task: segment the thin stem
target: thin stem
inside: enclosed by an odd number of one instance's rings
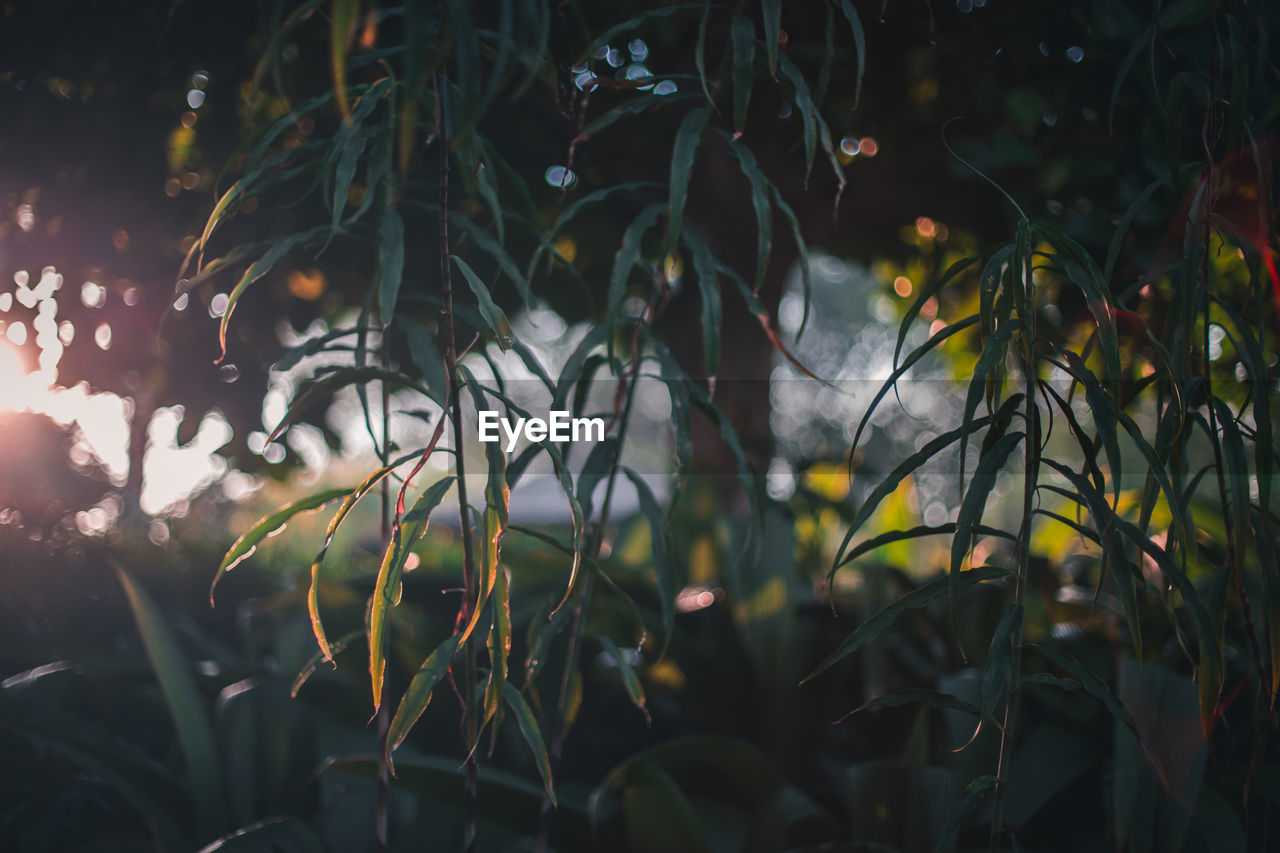
[[[381,702],[376,715],[377,733],[377,754],[375,832],[375,851],[383,853],[388,849],[390,771],[387,744],[390,720],[387,702]],[[380,538],[383,551],[391,546],[392,506],[389,479],[383,477],[380,488]],[[382,434],[379,449],[380,460],[383,466],[388,464],[390,448],[389,437],[389,410],[390,398],[388,382],[384,379],[381,383]],[[385,333],[381,348],[381,356],[385,368],[388,360]]]
[[[449,371],[450,397],[449,416],[451,420],[458,495],[460,528],[463,545],[463,583],[464,593],[457,619],[457,626],[466,625],[476,604],[477,583],[469,521],[462,416],[460,404],[460,385],[457,368],[460,357],[456,349],[448,224],[449,141],[444,121],[439,121],[439,185],[438,210],[442,297],[442,320],[446,349],[445,356]],[[477,737],[477,716],[473,707],[473,698],[477,656],[474,639],[470,638],[464,645],[462,697],[464,734],[469,751],[465,765],[464,828],[464,851],[474,851],[476,846],[478,803],[477,798],[478,764],[474,744]],[[433,76],[436,104],[440,103],[439,76]]]
[[[552,736],[549,747],[549,758],[553,775],[558,770],[566,733],[566,707],[573,674],[578,664],[584,614],[589,604],[594,578],[594,574],[588,573],[575,594],[566,652],[566,661],[559,686]],[[606,483],[606,492],[588,551],[593,560],[598,560],[610,512],[637,383],[640,358],[639,341],[642,324],[638,324],[633,340],[634,365],[627,379],[627,390],[617,434],[617,450]],[[548,794],[544,792],[540,808],[537,853],[545,853],[548,844],[552,814],[552,803]]]
[[[1031,531],[1039,463],[1039,419],[1036,403],[1036,375],[1034,357],[1034,341],[1028,348],[1032,354],[1023,365],[1026,384],[1025,406],[1026,434],[1024,438],[1024,487],[1022,516],[1017,542],[1017,573],[1014,579],[1014,606],[1021,609],[1024,604],[1030,557]],[[1017,720],[1016,699],[1020,684],[1023,625],[1020,615],[1014,622],[1010,640],[1012,644],[1009,685],[1003,715],[993,805],[990,844],[991,851],[998,849],[1003,831],[1003,812]],[[1031,282],[1030,258],[1026,258],[1025,281]]]

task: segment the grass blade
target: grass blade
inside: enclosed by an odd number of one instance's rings
[[[196,686],[192,666],[182,652],[180,643],[147,591],[123,568],[116,566],[117,575],[130,606],[148,658],[158,680],[177,733],[184,758],[202,835],[208,835],[225,827],[225,805],[217,747],[205,703]]]

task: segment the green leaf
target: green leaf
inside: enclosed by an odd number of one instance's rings
[[[691,467],[693,448],[691,408],[686,376],[673,355],[663,342],[655,336],[649,335],[649,342],[659,362],[660,376],[668,388],[671,407],[671,414],[674,432],[675,482],[671,503],[675,504]]]
[[[1054,262],[1060,265],[1068,279],[1077,285],[1085,296],[1087,306],[1095,319],[1105,371],[1105,379],[1110,383],[1118,383],[1121,378],[1118,336],[1115,320],[1116,310],[1107,284],[1100,271],[1086,250],[1077,242],[1058,229],[1042,223],[1031,225],[1031,230],[1043,236],[1055,250]]]
[[[669,226],[666,253],[671,256],[675,253],[682,229],[684,209],[692,170],[697,149],[708,122],[710,112],[705,108],[699,108],[689,112],[682,121],[677,133],[671,156],[668,215]]]
[[[459,635],[455,634],[447,638],[428,656],[412,679],[391,721],[387,734],[388,761],[391,752],[400,746],[429,703],[434,687],[448,671],[459,643]]]
[[[761,0],[763,18],[764,38],[770,73],[776,75],[778,68],[779,57],[778,53],[782,6],[781,0]]]
[[[524,698],[516,688],[509,681],[504,684],[504,699],[513,713],[522,736],[534,757],[539,774],[543,781],[545,792],[554,806],[557,801],[553,785],[550,761],[537,721]]]
[[[609,637],[602,634],[591,634],[602,646],[604,651],[617,665],[628,696],[634,705],[644,714],[646,722],[651,718],[646,707],[646,700],[643,688],[635,671],[623,653]]]
[[[377,380],[414,389],[429,397],[429,391],[418,385],[410,378],[399,372],[372,366],[359,366],[338,369],[313,382],[292,401],[284,417],[273,429],[267,439],[267,443],[274,442],[303,412],[322,399],[328,399],[339,389],[353,385],[361,389],[372,381]]]
[[[859,17],[851,0],[836,0],[840,9],[849,23],[855,44],[857,69],[856,73],[853,108],[856,109],[858,105],[865,72],[866,53],[865,34]]]
[[[523,302],[527,305],[531,298],[528,278],[521,273],[515,262],[499,241],[485,229],[472,220],[456,211],[450,211],[448,217],[450,227],[462,232],[475,243],[476,247],[492,257],[497,264],[498,269],[515,287]]]
[[[1112,574],[1124,611],[1137,656],[1140,660],[1142,651],[1141,626],[1137,609],[1137,589],[1134,569],[1129,562],[1118,528],[1119,520],[1101,492],[1094,488],[1088,478],[1052,459],[1044,458],[1044,463],[1068,479],[1076,492],[1088,507],[1104,553],[1112,569]]]
[[[314,228],[307,231],[281,238],[273,243],[269,249],[256,261],[247,270],[229,294],[225,310],[220,320],[218,333],[221,352],[219,360],[226,356],[226,334],[231,316],[241,296],[248,287],[268,273],[282,257],[299,245],[316,238],[323,233],[324,228]]]
[[[423,491],[401,523],[395,525],[381,563],[369,605],[369,634],[370,670],[374,709],[381,707],[383,682],[385,671],[385,651],[389,609],[399,602],[403,569],[413,544],[426,530],[430,514],[453,484],[455,477],[449,476],[439,480]]]
[[[755,280],[752,290],[758,290],[763,283],[765,271],[771,251],[772,239],[771,209],[768,182],[758,165],[754,155],[748,147],[736,140],[730,139],[730,146],[738,160],[751,188],[752,206],[756,220],[757,242],[757,258]]]
[[[490,659],[490,670],[485,692],[483,724],[487,725],[499,709],[501,696],[508,678],[508,664],[511,648],[511,624],[510,595],[507,570],[500,564],[497,569],[493,593],[494,621],[486,643]]]
[[[842,190],[845,183],[843,170],[837,157],[829,127],[814,101],[802,72],[784,53],[779,58],[783,75],[792,85],[795,91],[797,108],[801,115],[807,168],[811,168],[816,151],[816,144],[821,144]]]
[[[754,22],[748,18],[734,16],[731,26],[731,36],[733,48],[733,109],[735,134],[741,134],[745,126],[751,94],[756,43]]]
[[[991,717],[996,710],[1000,700],[1011,688],[1018,676],[1012,669],[1015,642],[1021,635],[1023,615],[1023,606],[1014,604],[1008,607],[1003,614],[992,635],[982,681],[982,717]]]
[[[987,415],[968,422],[929,441],[922,448],[895,467],[873,490],[860,507],[836,554],[832,572],[843,564],[842,556],[855,534],[871,516],[882,501],[896,490],[901,481],[942,450],[961,438],[986,427],[993,419]],[[1021,395],[1009,398],[1016,401]]]
[[[290,696],[296,698],[301,689],[324,661],[330,660],[345,650],[351,643],[364,636],[364,630],[355,630],[344,635],[325,650],[319,650],[311,656],[299,671],[291,685]]]
[[[395,308],[403,277],[405,248],[404,239],[404,225],[400,214],[394,203],[387,203],[383,210],[378,232],[378,293],[381,323],[384,327],[390,324],[395,315]]]
[[[327,528],[322,547],[313,561],[310,572],[311,578],[308,594],[308,610],[312,628],[323,659],[330,660],[332,655],[323,626],[319,610],[319,581],[321,566],[336,533],[343,521],[359,501],[380,481],[395,468],[417,455],[415,452],[403,456],[391,463],[375,471],[353,489],[349,490]]]
[[[702,88],[709,106],[715,108],[707,77],[705,59],[705,48],[707,28],[711,9],[711,0],[704,0],[698,31],[697,41],[695,49],[695,65]]]
[[[1107,709],[1115,720],[1124,725],[1132,734],[1146,762],[1162,785],[1168,790],[1168,782],[1164,771],[1157,757],[1143,736],[1142,732],[1128,712],[1111,691],[1104,680],[1083,665],[1072,655],[1047,643],[1035,643],[1032,647],[1062,669],[1067,671],[1087,692]]]
[[[959,639],[958,583],[961,565],[972,544],[973,528],[981,519],[988,499],[995,487],[997,476],[1015,447],[1027,438],[1023,432],[1002,435],[980,459],[976,470],[968,486],[957,515],[957,528],[951,544],[950,555],[950,575],[952,579],[951,612],[953,629]]]
[[[182,652],[180,643],[147,591],[123,568],[116,566],[117,575],[128,601],[148,658],[161,688],[180,743],[202,833],[206,835],[225,827],[226,811],[217,748],[205,703],[196,685],[192,665]]]
[[[644,234],[656,223],[658,217],[666,210],[666,206],[661,204],[653,204],[641,211],[624,231],[620,246],[615,256],[609,281],[606,321],[607,335],[606,345],[609,357],[613,358],[613,334],[626,290],[628,280],[633,269],[640,261]]]
[[[803,308],[802,316],[794,338],[798,341],[807,326],[811,303],[812,285],[808,247],[804,237],[800,222],[790,205],[786,202],[776,185],[766,179],[773,197],[774,203],[790,225],[793,238],[797,248],[798,264],[802,282]]]
[[[673,554],[668,526],[665,517],[652,491],[643,478],[628,468],[620,469],[631,481],[637,492],[641,509],[647,520],[650,528],[652,553],[661,608],[664,641],[663,656],[670,641],[674,622],[674,606],[676,594]]]
[[[641,114],[652,108],[680,101],[700,97],[696,93],[676,92],[667,95],[647,94],[635,97],[608,111],[586,125],[576,138],[574,142],[582,142],[598,134],[621,119]]]
[[[846,565],[861,556],[874,550],[897,542],[931,536],[952,534],[956,532],[957,526],[953,521],[936,526],[922,525],[908,529],[888,531],[863,542],[848,551],[843,557],[841,565]],[[1000,529],[974,524],[971,531],[976,535],[992,536],[1016,541],[1016,536]]]
[[[515,340],[515,336],[507,316],[493,301],[488,289],[465,261],[455,255],[450,255],[452,259],[457,265],[477,299],[480,311],[493,334],[496,342],[503,351],[509,349]]]
[[[861,436],[870,422],[879,404],[888,393],[895,388],[897,380],[907,373],[911,367],[933,349],[940,345],[949,338],[979,321],[979,315],[972,315],[942,328],[909,354],[905,361],[896,367],[874,397],[858,425],[850,451],[850,459],[859,445]]]
[[[396,324],[406,341],[412,362],[422,374],[430,399],[443,409],[448,396],[448,381],[445,363],[434,339],[422,324],[414,320],[404,318]]]
[[[715,258],[704,242],[687,231],[683,236],[684,242],[690,249],[701,298],[701,319],[704,355],[704,365],[707,375],[713,380],[718,371],[720,352],[720,333],[722,313],[722,305]]]
[[[953,849],[953,843],[963,821],[978,805],[988,792],[999,784],[999,780],[994,775],[985,775],[977,778],[969,783],[962,798],[952,811],[938,838],[936,849],[940,853]]]
[[[998,377],[998,370],[1003,366],[1012,333],[1020,327],[1019,321],[1010,319],[1000,324],[992,335],[987,338],[983,345],[982,353],[972,368],[972,374],[967,390],[962,419],[962,423],[968,423],[972,421],[987,391],[992,388],[998,389],[999,383],[991,377],[994,371]],[[968,438],[967,434],[960,438],[958,475],[963,486]]]
[[[483,538],[481,556],[482,563],[476,600],[471,609],[469,621],[461,633],[461,643],[465,643],[477,624],[487,599],[494,589],[500,568],[500,542],[508,521],[509,489],[506,479],[506,456],[499,442],[487,442],[485,448],[487,467],[486,504],[482,520]],[[484,393],[499,395],[490,389],[482,388],[470,371],[458,363],[455,370],[470,392],[477,412],[485,408]]]
[[[881,634],[892,625],[903,611],[925,607],[937,599],[951,592],[952,581],[949,574],[929,582],[885,606],[851,633],[836,650],[802,680],[801,684],[812,679]],[[981,582],[1008,577],[1009,571],[990,566],[981,566],[960,573],[959,586],[965,587]]]
[[[609,479],[618,458],[619,443],[617,438],[611,436],[593,446],[578,476],[576,491],[576,497],[584,516],[589,519],[594,508],[594,495],[600,483]]]
[[[972,716],[981,720],[990,716],[977,706],[954,695],[933,690],[920,688],[906,688],[872,699],[842,717],[841,721],[866,710],[878,707],[894,707],[919,703],[943,710],[953,710]]]
[[[223,557],[210,588],[210,601],[212,606],[214,590],[223,575],[252,554],[260,542],[282,529],[289,520],[301,513],[317,510],[325,504],[348,494],[352,490],[345,488],[338,488],[324,491],[295,501],[261,519],[236,541]]]

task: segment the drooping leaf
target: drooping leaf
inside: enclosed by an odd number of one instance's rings
[[[669,186],[667,256],[674,255],[682,230],[683,214],[696,152],[709,118],[709,111],[705,108],[698,108],[689,112],[681,122],[672,150]]]
[[[601,634],[591,635],[599,642],[605,653],[617,665],[625,689],[632,702],[644,715],[647,722],[650,718],[643,688],[635,671],[626,656],[608,636]]]
[[[1114,719],[1124,725],[1132,734],[1146,762],[1161,783],[1167,788],[1168,784],[1164,769],[1136,723],[1102,678],[1086,667],[1073,656],[1049,643],[1036,643],[1032,647],[1071,675],[1091,696],[1099,701],[1110,713]]]
[[[862,503],[838,549],[833,565],[833,571],[842,564],[842,556],[859,529],[871,516],[877,507],[887,496],[895,491],[904,478],[912,474],[925,462],[954,442],[987,426],[992,418],[988,416],[983,416],[964,424],[929,441],[919,450],[907,458],[886,475]]]
[[[600,484],[608,479],[617,461],[620,448],[616,437],[608,437],[605,441],[596,443],[588,454],[577,480],[576,496],[585,517],[590,518],[594,508],[594,494]]]
[[[845,553],[839,566],[844,566],[861,556],[879,548],[903,541],[930,536],[955,534],[957,526],[953,521],[939,525],[922,525],[906,529],[890,530],[862,542]],[[990,536],[1012,540],[1016,539],[1015,535],[1000,529],[976,524],[971,528],[974,535]]]
[[[214,590],[222,576],[253,553],[260,542],[281,530],[288,521],[298,514],[317,510],[325,504],[349,494],[351,490],[346,488],[336,488],[327,490],[295,501],[261,519],[256,523],[234,543],[224,556],[220,564],[210,589],[210,600],[212,605]]]
[[[652,334],[649,338],[649,344],[659,362],[660,377],[667,386],[671,405],[671,414],[674,432],[675,480],[672,501],[673,506],[681,491],[684,480],[688,475],[692,461],[693,445],[691,412],[687,378],[674,356],[662,341]]]
[[[637,96],[606,112],[586,125],[576,138],[575,142],[582,142],[598,134],[623,118],[639,115],[657,107],[680,101],[700,97],[694,92],[676,92],[669,94],[648,94]]]
[[[866,55],[865,33],[859,17],[855,8],[850,0],[835,0],[849,24],[854,39],[856,54],[856,73],[854,95],[854,110],[858,105],[865,71]]]
[[[418,385],[410,378],[399,372],[372,366],[358,366],[341,368],[325,375],[312,383],[292,401],[285,415],[268,436],[267,443],[273,442],[308,409],[317,402],[330,397],[341,388],[353,385],[363,389],[370,381],[377,380],[414,389],[430,397],[429,390]]]
[[[943,710],[958,711],[981,720],[990,715],[985,715],[981,708],[955,695],[924,688],[907,688],[883,695],[870,700],[842,717],[840,722],[864,711],[879,707],[894,707],[919,703]]]
[[[621,471],[627,476],[637,491],[641,509],[649,524],[651,537],[651,547],[661,608],[664,642],[663,655],[670,641],[674,620],[674,607],[676,594],[672,547],[666,518],[651,489],[644,479],[630,469],[623,467]]]
[[[388,201],[384,206],[378,232],[378,293],[381,323],[384,327],[390,324],[395,315],[395,308],[403,278],[405,249],[403,220],[397,207]]]
[[[1042,462],[1069,480],[1075,491],[1088,507],[1099,535],[1103,551],[1112,569],[1112,576],[1123,606],[1131,637],[1140,660],[1142,646],[1140,622],[1137,609],[1137,587],[1133,568],[1130,564],[1118,528],[1118,520],[1102,493],[1095,489],[1089,479],[1057,461],[1046,457]]]
[[[485,691],[484,702],[483,725],[487,725],[499,710],[501,697],[508,677],[508,664],[511,648],[511,616],[508,571],[500,564],[497,569],[492,599],[494,611],[493,626],[486,643],[490,661],[490,670]]]
[[[709,106],[715,108],[714,99],[711,93],[706,73],[705,50],[707,28],[710,16],[711,6],[710,0],[704,0],[698,31],[698,35],[695,50],[695,65],[702,88]]]
[[[974,526],[981,520],[988,499],[995,486],[998,474],[1015,447],[1028,438],[1023,432],[1003,434],[980,459],[976,470],[969,483],[957,515],[957,529],[950,548],[951,606],[952,626],[959,638],[959,577],[962,563],[971,546]]]
[[[716,260],[704,242],[690,233],[685,233],[682,238],[690,249],[701,298],[701,318],[705,371],[713,381],[719,367],[722,306]]]
[[[328,650],[319,650],[311,656],[299,671],[291,685],[290,694],[295,699],[301,689],[323,662],[333,658],[340,654],[353,642],[365,636],[363,630],[356,630],[347,633],[334,642]]]
[[[952,843],[966,817],[973,812],[986,794],[1000,783],[995,775],[984,775],[975,779],[968,784],[962,797],[949,816],[939,836],[936,849],[940,851],[952,849]]]
[[[455,634],[447,638],[428,656],[412,679],[391,721],[387,734],[388,761],[391,752],[401,745],[429,703],[434,687],[449,669],[459,643],[459,636]]]
[[[782,4],[781,0],[761,0],[765,44],[770,74],[776,75],[778,69],[779,55],[779,39],[781,28],[781,22]]]
[[[834,144],[829,127],[814,101],[804,75],[785,53],[779,59],[783,77],[792,84],[796,97],[796,108],[801,114],[807,168],[811,168],[818,144],[821,144],[839,184],[837,199],[845,184],[843,169],[836,154]]]
[[[554,806],[557,801],[553,785],[550,760],[537,721],[521,693],[509,681],[504,684],[504,699],[512,712],[522,736],[534,757],[539,774],[543,781],[545,792]]]
[[[751,187],[752,206],[756,220],[757,242],[757,261],[753,290],[758,290],[763,283],[765,271],[771,251],[772,241],[771,206],[767,180],[758,165],[754,155],[748,147],[731,138],[729,145],[740,163],[743,173]]]
[[[666,210],[666,205],[654,204],[643,209],[627,227],[624,231],[620,245],[615,256],[609,280],[606,321],[605,325],[608,330],[606,342],[609,357],[613,358],[613,331],[616,327],[628,281],[632,271],[641,260],[642,241],[646,232],[653,227],[660,215]]]
[[[508,521],[509,489],[506,479],[506,456],[499,442],[487,442],[485,446],[487,466],[486,504],[482,520],[483,537],[481,555],[482,562],[476,601],[470,605],[470,617],[461,632],[460,643],[465,643],[476,626],[488,597],[493,591],[499,570],[501,539]],[[477,412],[485,408],[484,393],[498,394],[490,389],[483,389],[465,366],[458,364],[456,368],[460,378],[467,385]]]
[[[228,295],[228,300],[219,324],[219,343],[221,351],[220,360],[226,356],[226,334],[231,316],[241,296],[248,287],[268,273],[283,256],[296,247],[318,237],[325,229],[314,228],[307,231],[278,239],[260,258],[251,265]]]
[[[448,381],[445,363],[436,343],[430,333],[419,322],[406,318],[402,318],[395,324],[406,340],[412,362],[423,375],[426,388],[432,401],[443,408],[448,395]]]
[[[1013,604],[1006,609],[992,634],[982,681],[982,717],[988,717],[994,714],[1000,701],[1019,679],[1019,673],[1013,673],[1012,666],[1015,644],[1021,635],[1023,614],[1022,605]]]
[[[322,547],[313,561],[310,572],[311,578],[308,594],[308,610],[313,632],[323,659],[330,660],[333,653],[330,648],[323,626],[319,610],[320,571],[323,561],[339,527],[358,502],[379,482],[393,470],[418,454],[414,453],[405,455],[375,471],[353,489],[349,490],[338,510],[328,525]]]
[[[496,342],[503,351],[509,349],[515,339],[514,332],[506,315],[494,302],[487,287],[466,262],[455,255],[451,257],[462,273],[478,302],[480,311],[493,334]]]
[[[860,625],[846,638],[836,650],[802,680],[801,684],[815,677],[881,634],[892,625],[903,611],[923,607],[951,592],[951,580],[948,575],[929,582],[887,605]],[[1008,571],[990,566],[980,566],[960,573],[959,586],[966,587],[976,583],[1004,578],[1009,575]]]
[[[395,526],[381,563],[369,605],[369,628],[370,672],[374,709],[381,707],[383,682],[385,671],[385,651],[389,612],[391,607],[398,603],[400,597],[401,577],[413,544],[426,530],[430,514],[453,484],[455,477],[449,476],[443,478],[424,490],[400,524]]]

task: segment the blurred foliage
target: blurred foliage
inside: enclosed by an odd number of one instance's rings
[[[748,4],[410,3],[402,8],[312,0],[221,9],[205,3],[143,4],[142,25],[95,9],[56,25],[87,30],[114,22],[96,64],[74,52],[18,56],[0,76],[0,107],[21,119],[0,132],[6,158],[40,165],[30,186],[4,185],[4,246],[25,269],[48,264],[106,285],[106,308],[68,303],[75,322],[118,325],[109,359],[75,339],[61,377],[127,393],[146,412],[171,402],[226,410],[237,439],[226,452],[241,469],[286,472],[261,454],[301,422],[322,427],[330,395],[355,388],[379,463],[233,503],[197,497],[187,519],[126,519],[103,535],[77,535],[76,517],[119,489],[92,467],[59,465],[72,438],[50,422],[10,417],[0,463],[3,635],[0,731],[10,764],[0,831],[18,849],[739,849],[1268,850],[1280,788],[1273,709],[1280,646],[1270,414],[1275,352],[1273,20],[1264,4],[1184,2],[1148,10],[1120,4]],[[787,275],[798,263],[806,312],[813,305],[807,253],[815,247],[864,259],[901,323],[891,377],[845,448],[798,461],[793,491],[770,499],[762,484],[772,458],[767,377],[775,364],[808,371],[778,322]],[[142,95],[145,65],[115,62],[149,37],[171,52],[150,121],[124,126],[151,147],[142,169],[120,137],[78,167],[41,136],[54,112],[77,132],[116,133],[117,97]],[[469,440],[474,409],[603,414],[612,433],[581,459],[548,440],[510,454]],[[912,372],[940,359],[960,382],[955,421],[920,424],[899,456],[883,418]],[[669,489],[630,456],[640,380],[663,384],[671,412]],[[552,311],[586,333],[563,365],[519,340],[514,319],[528,306]],[[270,367],[313,371],[262,448],[251,449]],[[135,217],[78,242],[61,232],[112,179]],[[535,475],[558,488],[562,522],[530,525],[511,514],[509,490]],[[7,34],[56,31],[39,6],[9,4]],[[947,519],[930,521],[920,498],[926,479],[946,479]],[[158,218],[136,187],[170,190],[184,213]],[[280,350],[279,318],[312,335]],[[632,513],[612,504],[622,488],[636,496]],[[204,605],[214,565],[219,608]]]

